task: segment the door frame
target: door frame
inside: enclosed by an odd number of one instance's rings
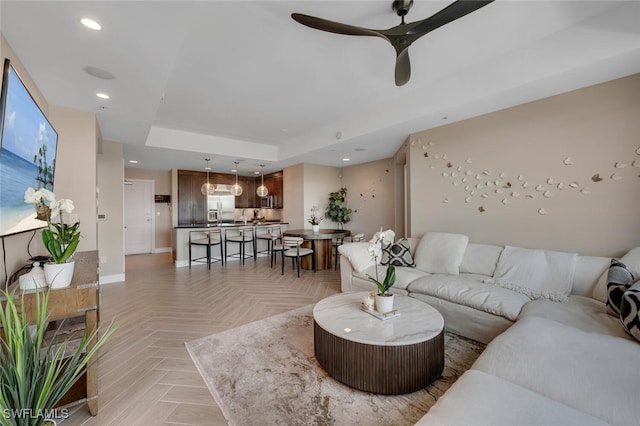
[[[156,214],[155,209],[155,202],[154,198],[155,190],[155,180],[147,179],[143,179],[129,178],[125,177],[124,181],[124,185],[127,185],[127,181],[128,182],[150,183],[151,191],[151,196],[149,201],[150,205],[149,204],[151,215],[151,230],[150,234],[151,240],[151,253],[155,253],[155,218]],[[125,214],[127,206],[126,205],[126,194],[124,189],[123,192],[123,203],[124,207],[123,212],[123,223],[126,228],[126,214]],[[125,230],[123,241],[123,251],[126,257],[126,232]]]

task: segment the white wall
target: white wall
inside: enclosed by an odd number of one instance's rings
[[[329,193],[337,191],[341,188],[340,173],[340,169],[333,167],[308,164],[304,164],[304,207],[303,216],[304,224],[303,228],[311,229],[311,224],[307,223],[310,216],[312,207],[316,206],[318,209],[318,215],[323,218],[328,203]],[[324,219],[320,224],[320,229],[338,228],[337,223]]]
[[[427,231],[457,232],[469,235],[471,241],[578,252],[584,254],[611,256],[623,254],[632,247],[640,246],[640,113],[640,74],[639,74],[414,134],[410,137],[409,163],[411,207],[410,212],[411,235],[418,236]]]

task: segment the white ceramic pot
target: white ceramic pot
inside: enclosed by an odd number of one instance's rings
[[[75,266],[75,261],[59,264],[45,264],[44,268],[45,280],[51,289],[62,288],[69,286],[72,280]]]
[[[376,294],[375,299],[375,308],[378,312],[383,314],[389,312],[393,310],[394,294],[388,295],[382,295]]]
[[[312,225],[312,230],[314,233],[318,233],[320,228],[319,229],[319,225]]]

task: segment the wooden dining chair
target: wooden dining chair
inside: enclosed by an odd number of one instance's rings
[[[335,256],[334,261],[334,270],[337,270],[339,254],[339,249],[338,251],[339,246],[343,244],[347,240],[346,242],[359,242],[364,241],[364,233],[358,233],[349,238],[340,238],[333,241],[334,255]]]
[[[302,257],[310,255],[312,256],[313,271],[316,272],[316,262],[314,252],[314,250],[307,248],[301,246],[304,241],[304,239],[300,237],[290,237],[284,236],[282,244],[283,248],[282,257],[282,276],[284,273],[284,267],[285,257],[293,258],[292,259],[294,263],[294,268],[297,267],[297,276],[300,277],[300,262]]]

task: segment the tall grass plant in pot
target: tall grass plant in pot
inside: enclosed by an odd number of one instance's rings
[[[78,342],[73,342],[78,346],[73,351],[69,350],[70,341],[66,340],[54,345],[48,345],[45,337],[48,325],[49,291],[37,292],[36,300],[35,324],[30,325],[22,306],[24,299],[13,291],[9,293],[5,291],[1,292],[2,306],[0,310],[0,320],[2,327],[0,336],[0,426],[38,426],[44,424],[46,420],[56,414],[55,406],[86,371],[88,366],[97,360],[98,352],[116,329],[111,324],[99,337],[97,329],[94,333],[85,333]],[[51,339],[55,341],[58,336],[58,328]]]

